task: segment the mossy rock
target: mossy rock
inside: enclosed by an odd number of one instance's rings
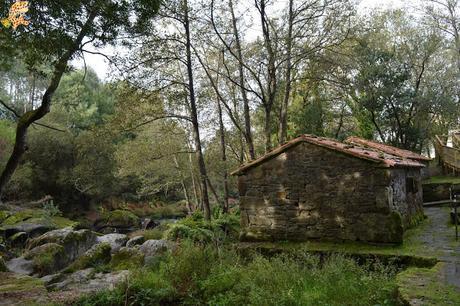
[[[66,259],[67,255],[63,246],[55,243],[48,243],[39,246],[27,252],[23,257],[27,260],[32,260],[34,264],[34,272],[41,276],[42,276],[54,273],[60,270],[64,267],[66,263]]]
[[[29,240],[27,244],[27,249],[32,249],[38,246],[48,243],[55,243],[60,245],[64,247],[67,259],[70,263],[75,260],[84,253],[95,244],[96,240],[96,234],[88,230],[82,230],[76,231],[71,228],[65,228],[48,232],[36,238]]]
[[[13,225],[26,220],[33,218],[42,218],[43,216],[43,211],[41,210],[37,210],[28,209],[21,211],[10,214],[2,223],[3,226],[8,225]]]
[[[110,265],[113,270],[128,270],[137,268],[141,267],[144,263],[144,254],[137,249],[132,248],[122,247],[118,252],[113,255],[111,260]]]
[[[8,211],[1,210],[0,213],[0,224],[5,220],[12,214]]]
[[[23,247],[25,244],[28,238],[28,234],[25,232],[18,232],[8,238],[7,242],[10,247],[16,248]]]
[[[95,245],[90,249],[83,255],[81,256],[64,271],[67,273],[69,273],[88,268],[95,268],[99,266],[104,265],[109,263],[111,259],[111,245],[108,243],[102,243]]]
[[[125,210],[115,210],[103,214],[101,218],[97,220],[95,224],[96,228],[100,229],[108,227],[113,228],[136,228],[140,226],[140,221],[138,217],[133,213],[129,211]]]

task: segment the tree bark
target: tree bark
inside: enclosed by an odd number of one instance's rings
[[[200,175],[201,189],[205,220],[211,221],[211,213],[207,188],[207,174],[202,149],[199,128],[198,117],[194,87],[192,54],[191,44],[188,0],[183,0],[184,10],[184,25],[186,37],[186,57],[188,81],[189,97],[190,101],[191,117],[194,135],[194,139]]]
[[[228,212],[228,200],[229,196],[228,181],[228,173],[226,163],[227,163],[226,146],[225,135],[225,131],[222,114],[222,109],[219,101],[217,101],[219,120],[219,127],[220,141],[222,158],[223,166],[224,167],[222,171],[224,191],[223,208],[223,212],[226,213]]]
[[[291,60],[293,39],[292,35],[293,29],[293,18],[294,20],[293,4],[294,0],[289,0],[288,25],[288,30],[286,40],[286,56],[285,85],[285,89],[282,106],[281,105],[280,126],[279,139],[279,143],[282,144],[287,140],[287,123],[288,111],[289,99],[291,91],[291,75],[292,65]]]
[[[181,184],[186,202],[186,206],[189,214],[191,214],[193,213],[193,209],[191,203],[189,194],[185,183],[185,179],[183,174],[180,168],[179,162],[178,161],[176,155],[173,156],[175,166],[181,178]]]
[[[272,146],[271,139],[271,115],[272,107],[275,101],[277,90],[277,82],[275,56],[275,52],[273,48],[271,39],[270,34],[270,27],[268,18],[266,14],[266,0],[260,0],[260,4],[256,1],[256,6],[259,12],[261,20],[263,38],[264,40],[264,46],[266,49],[268,58],[267,73],[267,87],[266,92],[263,96],[263,102],[265,113],[265,126],[264,130],[265,138],[265,150],[266,152],[270,151]]]
[[[83,40],[97,15],[97,11],[93,10],[89,15],[85,23],[82,27],[73,44],[58,60],[54,67],[54,72],[50,83],[43,96],[41,105],[35,110],[28,111],[19,118],[17,125],[15,142],[13,151],[0,177],[0,200],[5,188],[18,166],[23,155],[27,149],[27,133],[30,125],[44,117],[50,110],[52,97],[59,85],[61,79],[66,69],[68,61],[70,60],[74,53],[78,51]]]
[[[240,88],[243,101],[243,109],[244,115],[245,131],[244,135],[248,146],[249,155],[251,160],[255,159],[255,152],[252,134],[251,127],[251,123],[249,103],[246,90],[244,87],[245,85],[245,81],[243,65],[243,58],[241,45],[237,22],[234,11],[233,0],[229,0],[229,5],[232,18],[232,27],[233,35],[235,39],[235,45],[237,57],[238,65],[238,74],[240,84]]]

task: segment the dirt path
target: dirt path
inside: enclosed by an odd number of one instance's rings
[[[430,222],[425,231],[421,234],[420,239],[428,252],[435,253],[440,260],[446,263],[442,272],[442,277],[446,283],[453,285],[460,289],[460,241],[455,241],[455,228],[449,225],[449,210],[444,207],[425,207],[425,213],[429,219]]]

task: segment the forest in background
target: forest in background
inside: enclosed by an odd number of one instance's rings
[[[163,2],[155,16],[147,16],[133,29],[108,32],[106,26],[122,20],[126,15],[102,15],[90,32],[79,32],[88,39],[68,48],[66,43],[40,48],[31,43],[57,41],[75,37],[72,31],[55,31],[64,19],[86,1],[76,1],[65,16],[52,15],[53,4],[45,3],[30,14],[56,21],[28,41],[1,32],[2,73],[0,79],[0,169],[6,169],[15,141],[16,128],[42,105],[47,92],[56,84],[56,72],[63,72],[52,97],[50,113],[30,122],[24,152],[11,178],[2,188],[2,200],[36,200],[50,194],[64,212],[78,211],[106,201],[124,202],[179,201],[192,211],[200,207],[210,219],[212,205],[226,211],[237,196],[235,179],[228,174],[240,165],[303,133],[342,139],[351,135],[377,140],[415,151],[428,153],[432,135],[445,133],[458,125],[460,87],[460,45],[459,26],[460,7],[456,0],[424,1],[411,11],[391,10],[359,13],[355,1],[334,0],[286,1],[281,8],[279,2],[259,0],[249,4],[242,1],[172,1]],[[87,41],[97,41],[100,46],[111,44],[130,51],[106,58],[112,65],[112,79],[102,82],[90,67],[79,70],[65,65],[71,59],[100,52],[87,49]],[[13,51],[7,45],[10,41],[20,44]],[[255,27],[259,36],[248,37]]]

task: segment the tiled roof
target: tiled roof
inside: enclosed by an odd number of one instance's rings
[[[350,155],[355,157],[373,162],[378,163],[385,167],[414,167],[419,168],[424,167],[424,165],[412,159],[404,158],[381,151],[364,147],[359,145],[346,144],[332,139],[305,134],[291,140],[260,157],[243,165],[230,174],[233,175],[238,175],[242,174],[251,168],[282,153],[288,149],[302,142],[305,142],[319,146],[335,151]]]
[[[388,145],[354,136],[346,138],[345,142],[351,144],[359,145],[370,148],[378,150],[389,154],[401,157],[421,161],[428,161],[432,159],[421,155],[408,150],[398,148]]]

